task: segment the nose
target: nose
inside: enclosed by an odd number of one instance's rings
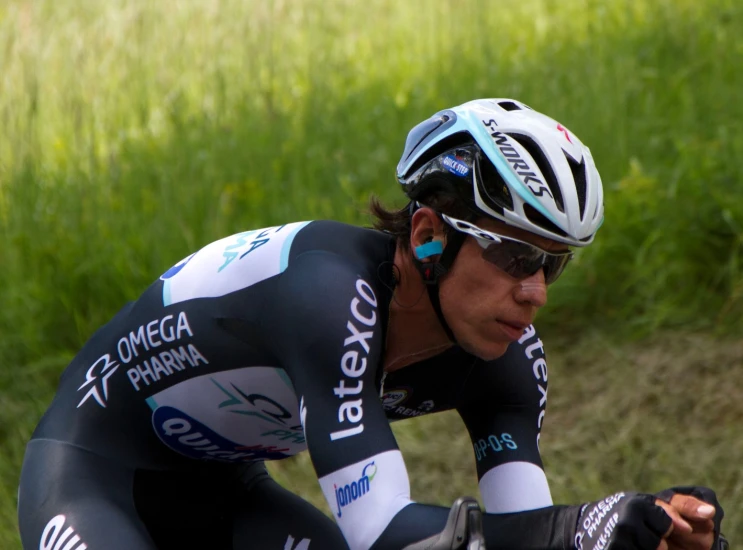
[[[544,271],[541,267],[537,272],[523,280],[515,286],[514,297],[518,303],[527,304],[540,308],[547,304],[547,287],[545,283]]]

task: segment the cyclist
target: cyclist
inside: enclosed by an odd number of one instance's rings
[[[456,408],[471,435],[485,511],[481,524],[489,549],[711,548],[718,537],[722,511],[710,489],[674,488],[656,496],[627,492],[578,506],[553,506],[537,445],[545,414],[548,375],[544,346],[531,321],[572,256],[569,248],[589,245],[603,219],[602,183],[589,150],[566,127],[512,99],[486,99],[441,111],[411,130],[396,174],[410,203],[400,211],[389,211],[373,200],[377,229],[359,228],[328,221],[302,222],[243,232],[210,244],[177,263],[92,337],[61,376],[58,393],[28,443],[19,489],[19,524],[24,547],[44,550],[209,548],[214,549],[461,548],[446,508],[412,502],[406,468],[388,422]],[[270,478],[263,462],[291,456],[307,448],[336,523]]]

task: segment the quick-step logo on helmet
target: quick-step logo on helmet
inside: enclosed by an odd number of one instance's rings
[[[341,487],[334,484],[334,488],[338,510],[336,515],[340,518],[342,515],[342,508],[347,506],[362,497],[370,491],[371,487],[370,485],[377,472],[377,468],[374,461],[373,461],[364,466],[360,477],[358,481],[354,481]]]
[[[447,155],[443,158],[442,162],[445,168],[454,174],[460,177],[466,176],[469,172],[469,167],[454,155]]]
[[[369,284],[362,279],[357,279],[355,287],[359,297],[354,297],[350,304],[350,309],[353,319],[347,320],[347,328],[351,335],[344,339],[344,349],[353,346],[359,349],[348,349],[341,358],[340,365],[343,374],[352,379],[359,379],[367,369],[367,355],[372,351],[367,340],[371,340],[374,334],[372,329],[376,324],[377,318],[376,313],[377,301],[373,291]],[[333,441],[357,435],[363,432],[365,426],[361,422],[363,418],[362,399],[344,400],[348,395],[359,396],[363,389],[363,380],[357,380],[355,386],[348,387],[344,384],[348,379],[342,378],[334,389],[334,394],[343,401],[338,409],[338,421],[342,423],[347,422],[356,425],[330,433],[330,439]],[[371,307],[370,315],[365,315],[358,310],[362,300]],[[372,330],[362,332],[354,325],[354,320],[366,327],[370,327]]]
[[[501,132],[496,130],[497,125],[494,120],[482,122],[488,129],[492,137],[506,161],[510,164],[515,172],[519,175],[523,182],[532,192],[535,196],[540,197],[545,193],[554,199],[554,198],[547,185],[541,181],[530,165],[523,160],[517,148],[512,145],[508,136]],[[536,190],[533,185],[537,186]]]

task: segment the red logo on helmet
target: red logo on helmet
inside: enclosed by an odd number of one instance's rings
[[[557,126],[557,130],[563,133],[568,141],[572,144],[572,141],[566,128],[560,124],[558,122]]]

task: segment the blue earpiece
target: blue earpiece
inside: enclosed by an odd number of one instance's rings
[[[438,255],[442,254],[443,250],[443,245],[441,241],[432,241],[415,247],[415,251],[416,257],[420,260],[434,255]]]

